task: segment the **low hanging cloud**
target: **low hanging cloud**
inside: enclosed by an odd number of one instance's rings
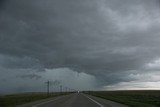
[[[41,76],[34,74],[26,74],[28,75],[23,75],[19,77],[24,79],[25,78],[33,79],[37,79],[36,80],[41,78]]]
[[[32,91],[39,92],[45,92],[47,88],[47,86],[46,82],[49,81],[50,85],[50,91],[60,91],[60,86],[62,86],[64,92],[65,90],[66,92],[66,87],[71,89],[78,90],[82,90],[95,89],[97,84],[96,81],[95,77],[84,73],[78,73],[67,68],[50,69],[46,69],[45,72],[41,72],[37,73],[37,71],[32,69],[9,69],[4,72],[3,68],[0,68],[1,79],[0,86],[1,86],[0,91],[1,94],[11,93],[26,92],[34,92]]]
[[[43,71],[62,68],[67,68],[75,72],[84,73],[93,76],[97,79],[97,88],[109,85],[114,85],[123,82],[130,82],[137,79],[129,76],[134,72],[136,74],[145,74],[145,72],[153,72],[157,72],[157,67],[149,66],[154,62],[160,58],[160,30],[160,4],[159,0],[111,0],[70,0],[26,0],[1,0],[0,3],[1,6],[0,11],[0,64],[3,68],[4,74],[9,69],[25,69],[23,70],[31,69],[37,71],[37,75]]]

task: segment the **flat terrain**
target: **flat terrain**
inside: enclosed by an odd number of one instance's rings
[[[135,91],[131,90],[127,91],[126,90],[124,91],[90,91],[85,93],[92,95],[93,95],[97,97],[103,98],[105,99],[114,101],[128,105],[131,107],[160,107],[160,91],[156,90],[133,90]]]
[[[31,92],[33,93],[25,93],[15,94],[0,96],[0,107],[17,107],[15,106],[20,105],[31,102],[44,99],[52,98],[63,95],[67,94],[71,94],[69,93],[50,93],[50,95],[47,95],[47,93],[38,92],[40,93]]]
[[[68,95],[58,97],[52,100],[46,101],[44,102],[40,102],[36,104],[30,104],[22,107],[128,107],[128,106],[121,104],[111,101],[106,100],[96,97],[80,93],[76,93]]]
[[[138,91],[139,90],[135,91],[93,91],[83,92],[86,94],[80,93],[50,93],[49,97],[46,93],[32,93],[16,94],[10,95],[0,96],[0,107],[17,107],[19,104],[19,107],[129,107],[127,106],[134,107],[160,107],[160,91],[142,91],[144,90]]]

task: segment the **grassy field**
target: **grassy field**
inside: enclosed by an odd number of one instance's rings
[[[45,93],[25,93],[21,94],[16,94],[10,95],[0,96],[0,107],[17,107],[15,106],[27,103],[34,101],[48,98],[52,97],[61,96],[59,95],[70,94],[68,93],[50,93],[50,95],[48,95]]]
[[[92,95],[106,99],[114,101],[128,105],[131,107],[160,107],[160,91],[144,91],[140,90],[142,91],[101,91],[97,92],[99,91],[94,92],[96,91],[92,92],[94,91],[87,92],[85,93]]]

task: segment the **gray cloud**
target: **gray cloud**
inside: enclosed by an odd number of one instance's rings
[[[40,79],[41,77],[41,76],[34,74],[26,74],[28,75],[24,75],[20,76],[20,78],[24,78],[35,79]]]
[[[6,69],[2,67],[0,67],[1,80],[0,85],[1,86],[0,91],[1,94],[11,93],[26,92],[31,92],[35,91],[38,92],[42,91],[42,92],[46,91],[47,85],[46,83],[49,79],[50,83],[50,91],[60,91],[60,85],[62,85],[63,89],[64,91],[66,87],[68,87],[72,89],[81,90],[94,89],[96,86],[96,81],[95,77],[84,73],[82,73],[76,74],[78,73],[67,68],[49,69],[45,69],[45,72],[37,72],[36,70],[30,69]]]
[[[74,0],[35,0],[13,0],[7,0],[3,3],[3,7],[0,12],[0,51],[1,55],[0,58],[3,59],[0,63],[4,68],[29,69],[28,68],[40,70],[58,68],[69,68],[77,72],[83,72],[95,76],[99,81],[101,85],[114,84],[123,81],[132,81],[134,78],[123,78],[129,76],[131,70],[140,71],[135,73],[144,72],[144,66],[147,64],[152,62],[160,57],[160,47],[159,49],[160,41],[160,19],[160,13],[159,0],[120,0],[122,1],[114,0],[80,0],[82,1]]]

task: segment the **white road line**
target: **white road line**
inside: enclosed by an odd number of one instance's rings
[[[62,97],[57,97],[59,98],[56,98],[52,100],[47,101],[40,103],[37,104],[32,106],[32,107],[36,107],[50,102],[57,100]]]
[[[103,105],[96,101],[84,94],[83,95],[95,103],[101,107],[105,107]]]

